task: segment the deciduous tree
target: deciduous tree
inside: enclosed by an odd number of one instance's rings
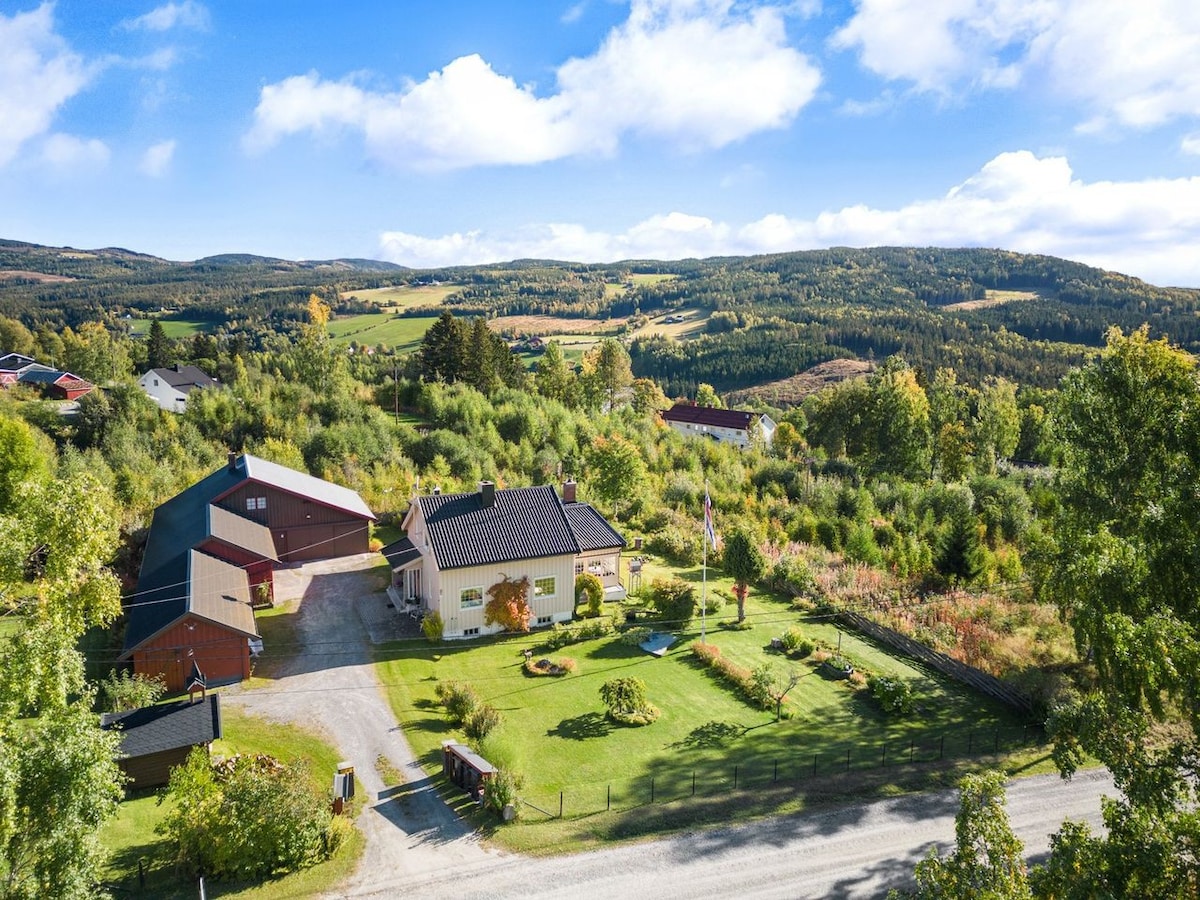
[[[731,530],[726,537],[722,555],[722,567],[726,574],[734,579],[734,592],[737,602],[739,623],[745,622],[745,602],[750,584],[761,580],[766,571],[766,560],[752,534],[742,525]]]

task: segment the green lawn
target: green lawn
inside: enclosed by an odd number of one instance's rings
[[[400,352],[406,352],[416,348],[431,325],[436,321],[436,317],[401,317],[386,313],[372,313],[332,319],[328,325],[330,334],[336,344],[346,344],[353,340],[362,345],[372,346],[382,343]]]
[[[749,668],[767,660],[781,669],[792,665],[802,677],[786,704],[790,717],[776,723],[773,713],[758,710],[694,663],[689,645],[699,637],[700,621],[693,622],[664,657],[656,658],[611,638],[574,645],[552,652],[538,650],[538,633],[432,647],[421,643],[395,644],[381,649],[379,666],[394,712],[428,771],[437,771],[441,739],[462,737],[437,706],[433,689],[439,679],[465,681],[503,714],[504,722],[483,747],[485,755],[524,776],[524,799],[557,816],[561,793],[566,819],[547,824],[545,816],[529,810],[520,825],[500,831],[506,844],[516,848],[577,849],[588,844],[588,834],[610,840],[629,825],[570,824],[571,817],[605,818],[606,805],[627,811],[655,802],[691,796],[694,773],[697,795],[720,798],[749,785],[765,788],[777,781],[811,785],[845,777],[849,749],[851,776],[891,785],[910,756],[928,762],[990,749],[1000,728],[1003,749],[1010,748],[1023,735],[1020,721],[1006,708],[914,666],[853,634],[841,635],[842,652],[860,665],[910,681],[919,711],[895,720],[884,716],[866,694],[843,681],[826,679],[809,661],[791,661],[770,649],[770,639],[794,624],[835,646],[840,635],[830,622],[798,613],[780,600],[759,594],[748,602],[750,629],[737,632],[718,625],[733,616],[732,606],[708,621],[708,641],[720,647],[724,655]],[[617,728],[606,720],[598,689],[607,679],[632,675],[646,681],[649,700],[663,711],[658,722],[643,728]],[[579,663],[576,673],[560,679],[530,677],[523,672],[523,649],[553,658],[569,655]],[[681,815],[681,825],[697,821],[695,810]],[[699,579],[699,570],[685,570],[684,578]],[[728,586],[728,580],[716,578],[709,586]],[[811,779],[814,761],[822,778]],[[892,769],[881,769],[886,752]]]
[[[118,894],[152,898],[193,898],[197,895],[194,880],[181,878],[172,869],[166,840],[155,833],[155,828],[165,817],[169,806],[159,803],[156,792],[123,801],[117,816],[102,828],[100,839],[113,855],[103,880],[122,889]],[[213,755],[226,756],[236,752],[267,752],[286,761],[300,757],[309,760],[315,785],[325,791],[339,756],[329,743],[297,728],[250,717],[227,705],[221,710],[226,738],[214,744]],[[229,897],[241,900],[279,900],[320,895],[350,876],[365,846],[361,834],[355,830],[353,839],[331,860],[300,872],[254,885],[207,881],[206,888],[209,897]],[[138,861],[142,861],[147,883],[144,890],[138,888]]]

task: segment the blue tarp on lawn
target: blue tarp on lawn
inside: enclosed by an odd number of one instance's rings
[[[652,632],[648,638],[639,645],[644,651],[660,657],[664,655],[667,649],[676,641],[676,637],[672,634],[661,632]]]

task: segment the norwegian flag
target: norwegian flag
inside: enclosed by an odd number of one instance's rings
[[[717,545],[717,536],[714,528],[712,502],[706,489],[704,501],[704,524],[705,532],[709,544],[715,548]]]

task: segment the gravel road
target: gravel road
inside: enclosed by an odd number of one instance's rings
[[[651,895],[657,900],[676,898],[871,898],[908,883],[914,866],[933,844],[951,845],[957,801],[955,791],[940,791],[803,814],[566,857],[535,859],[485,849],[436,795],[395,723],[369,659],[368,640],[385,636],[389,622],[378,574],[369,573],[374,554],[318,563],[277,573],[276,592],[281,599],[301,598],[299,624],[304,647],[297,650],[275,686],[227,692],[227,700],[258,716],[296,723],[326,733],[355,766],[359,789],[369,797],[357,823],[368,839],[364,858],[353,878],[329,896],[340,897],[502,898],[531,896],[601,900]],[[1008,809],[1014,825],[1032,857],[1046,853],[1049,836],[1067,816],[1100,826],[1100,795],[1116,793],[1107,772],[1087,772],[1066,783],[1054,775],[1022,779],[1010,784]],[[386,790],[375,766],[380,755],[402,772],[407,784]]]

